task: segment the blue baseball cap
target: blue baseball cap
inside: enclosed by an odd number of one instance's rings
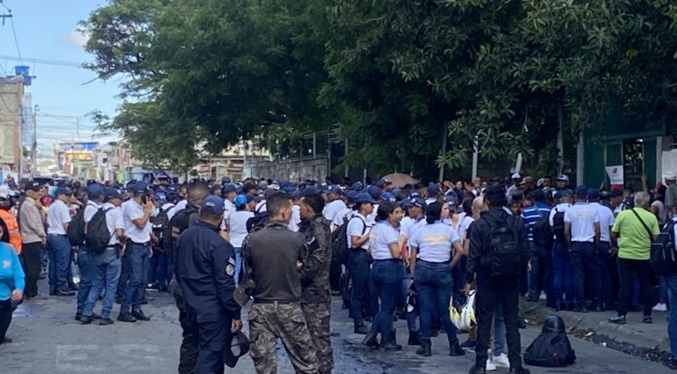
[[[301,191],[295,190],[290,193],[289,193],[292,199],[298,199],[302,196]]]
[[[235,198],[234,203],[237,206],[242,206],[247,204],[248,202],[247,196],[243,195],[239,195]]]
[[[395,202],[396,200],[394,194],[393,194],[389,192],[386,192],[382,194],[381,199],[384,201],[391,202]]]
[[[440,189],[438,185],[436,183],[432,182],[428,185],[427,189],[429,196],[429,197],[433,197],[439,194],[440,193]]]
[[[329,185],[324,188],[324,192],[328,194],[334,193],[335,194],[339,194],[342,192],[341,188],[337,185]]]
[[[619,197],[623,195],[623,191],[619,189],[612,189],[610,195],[612,197]]]
[[[351,190],[358,191],[358,192],[362,190],[364,187],[362,183],[362,182],[357,181],[359,182],[352,183]]]
[[[128,189],[136,193],[147,193],[148,191],[148,187],[146,183],[141,181],[139,181],[135,183],[130,187],[128,185]]]
[[[60,195],[65,195],[69,196],[72,194],[71,190],[65,187],[57,187],[55,191],[54,196],[57,197]]]
[[[238,191],[237,190],[237,185],[236,185],[233,183],[228,183],[223,187],[222,192],[224,194],[225,194]]]
[[[355,190],[350,190],[346,193],[346,197],[347,197],[349,201],[354,201],[359,192]]]
[[[586,186],[582,185],[581,185],[576,188],[575,193],[576,196],[587,196],[588,192],[588,188]]]
[[[404,209],[413,207],[413,203],[412,202],[410,199],[406,199],[402,201],[401,200],[400,205],[403,209],[404,207]]]
[[[421,196],[416,196],[410,199],[412,206],[416,207],[425,208],[426,206],[425,198],[424,200]]]
[[[358,203],[367,203],[376,204],[377,202],[372,197],[369,193],[361,192],[360,194],[359,192],[355,198],[355,202]]]
[[[588,199],[595,200],[600,198],[600,195],[599,190],[592,188],[587,191],[587,195]]]
[[[372,185],[368,187],[367,192],[371,197],[371,198],[376,200],[380,199],[382,191],[381,190],[378,186],[374,185]]]
[[[392,184],[392,182],[384,178],[382,178],[377,181],[376,185],[381,188],[386,187],[384,186],[388,185]]]
[[[120,189],[116,188],[109,188],[105,190],[105,195],[107,199],[121,199],[122,197],[122,192]]]
[[[87,189],[88,197],[91,199],[95,199],[105,194],[104,188],[101,185],[97,184],[92,184],[87,187]]]
[[[217,196],[211,195],[204,199],[201,205],[200,212],[201,213],[212,215],[222,215],[225,211],[225,204],[223,199]]]

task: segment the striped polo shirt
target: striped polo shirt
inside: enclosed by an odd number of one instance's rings
[[[537,222],[541,219],[542,216],[549,216],[551,208],[546,204],[542,202],[538,202],[533,205],[524,209],[523,214],[522,212],[521,217],[528,228],[528,240],[533,242],[533,235],[532,231]]]

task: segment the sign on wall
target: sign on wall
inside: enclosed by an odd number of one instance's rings
[[[620,186],[621,188],[624,184],[624,174],[622,165],[615,166],[607,166],[606,169],[607,174],[610,180],[610,184],[613,186]]]

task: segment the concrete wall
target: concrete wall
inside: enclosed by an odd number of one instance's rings
[[[329,170],[329,164],[328,159],[324,158],[290,161],[262,161],[248,162],[245,168],[249,170],[251,176],[257,178],[264,178],[282,180],[295,181],[311,179],[312,180],[323,181],[328,176]]]
[[[14,171],[20,173],[21,151],[20,142],[20,117],[23,94],[23,85],[20,80],[15,82],[14,79],[5,80],[0,78],[0,169]]]

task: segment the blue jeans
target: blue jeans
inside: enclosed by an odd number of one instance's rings
[[[564,244],[560,243],[555,243],[553,249],[554,281],[553,289],[555,306],[557,307],[561,307],[564,300],[564,296],[566,293],[566,303],[572,306],[574,296],[573,269],[570,252],[566,248]]]
[[[374,322],[371,327],[371,332],[376,333],[387,334],[393,330],[393,317],[396,307],[397,300],[401,290],[402,278],[402,270],[403,264],[401,260],[397,259],[391,260],[375,260],[371,272],[371,277],[377,292],[380,296],[380,308],[374,318]]]
[[[165,290],[168,288],[174,269],[173,263],[169,257],[165,252],[154,250],[153,255],[149,260],[148,274],[147,283],[153,283],[157,282],[158,288],[160,290]]]
[[[670,347],[672,359],[677,359],[677,274],[675,274],[670,276],[664,277],[668,295],[670,314],[669,312],[668,327],[668,334],[670,342]]]
[[[67,273],[67,268],[70,262],[70,243],[66,235],[47,235],[47,248],[49,256],[49,278],[50,290],[51,292],[64,291],[68,288]]]
[[[609,270],[609,262],[611,246],[609,242],[600,242],[598,246],[598,256],[600,280],[600,301],[610,307],[614,306],[614,298],[612,293],[611,280],[611,274]]]
[[[599,305],[600,299],[600,272],[599,257],[596,245],[591,242],[573,242],[572,245],[571,257],[574,268],[574,303],[576,307],[583,307],[586,301],[585,290],[587,285],[593,306]]]
[[[506,336],[506,328],[504,318],[503,309],[501,304],[497,304],[494,314],[494,344],[493,355],[497,357],[506,352],[507,341]]]
[[[553,298],[553,263],[551,250],[536,245],[532,242],[530,242],[530,256],[531,270],[529,273],[529,289],[528,294],[529,298],[536,299],[539,297],[541,289],[545,291],[547,298],[547,303],[554,305]]]
[[[127,250],[131,267],[130,268],[131,272],[129,282],[126,288],[124,297],[121,308],[121,313],[125,313],[130,311],[130,305],[132,311],[136,311],[140,310],[142,302],[144,298],[146,282],[145,278],[148,272],[150,244],[140,245],[129,242]]]
[[[350,309],[354,322],[354,326],[356,327],[364,324],[362,309],[363,303],[369,296],[369,286],[370,270],[371,256],[362,251],[351,250],[349,257],[350,272],[352,280],[352,291]]]
[[[110,314],[112,310],[121,270],[121,262],[118,249],[112,250],[108,249],[102,253],[91,255],[90,260],[92,267],[93,281],[83,311],[83,315],[87,316],[91,316],[96,302],[102,290],[105,290],[103,297],[103,304],[101,318],[110,318]]]
[[[92,256],[93,254],[89,253],[85,245],[81,245],[78,254],[78,265],[80,276],[77,299],[77,312],[82,313],[85,304],[87,300],[92,287],[93,273],[94,274]]]
[[[240,247],[236,247],[234,248],[235,252],[235,266],[234,279],[236,287],[239,283],[239,281],[240,273],[244,271],[243,263],[242,258],[242,248]]]
[[[452,275],[448,263],[434,263],[418,260],[416,266],[415,279],[420,309],[421,339],[430,340],[432,327],[432,320],[436,310],[438,316],[441,317],[447,336],[450,345],[457,342],[456,327],[451,323],[449,312],[449,304],[453,289],[453,284]]]

